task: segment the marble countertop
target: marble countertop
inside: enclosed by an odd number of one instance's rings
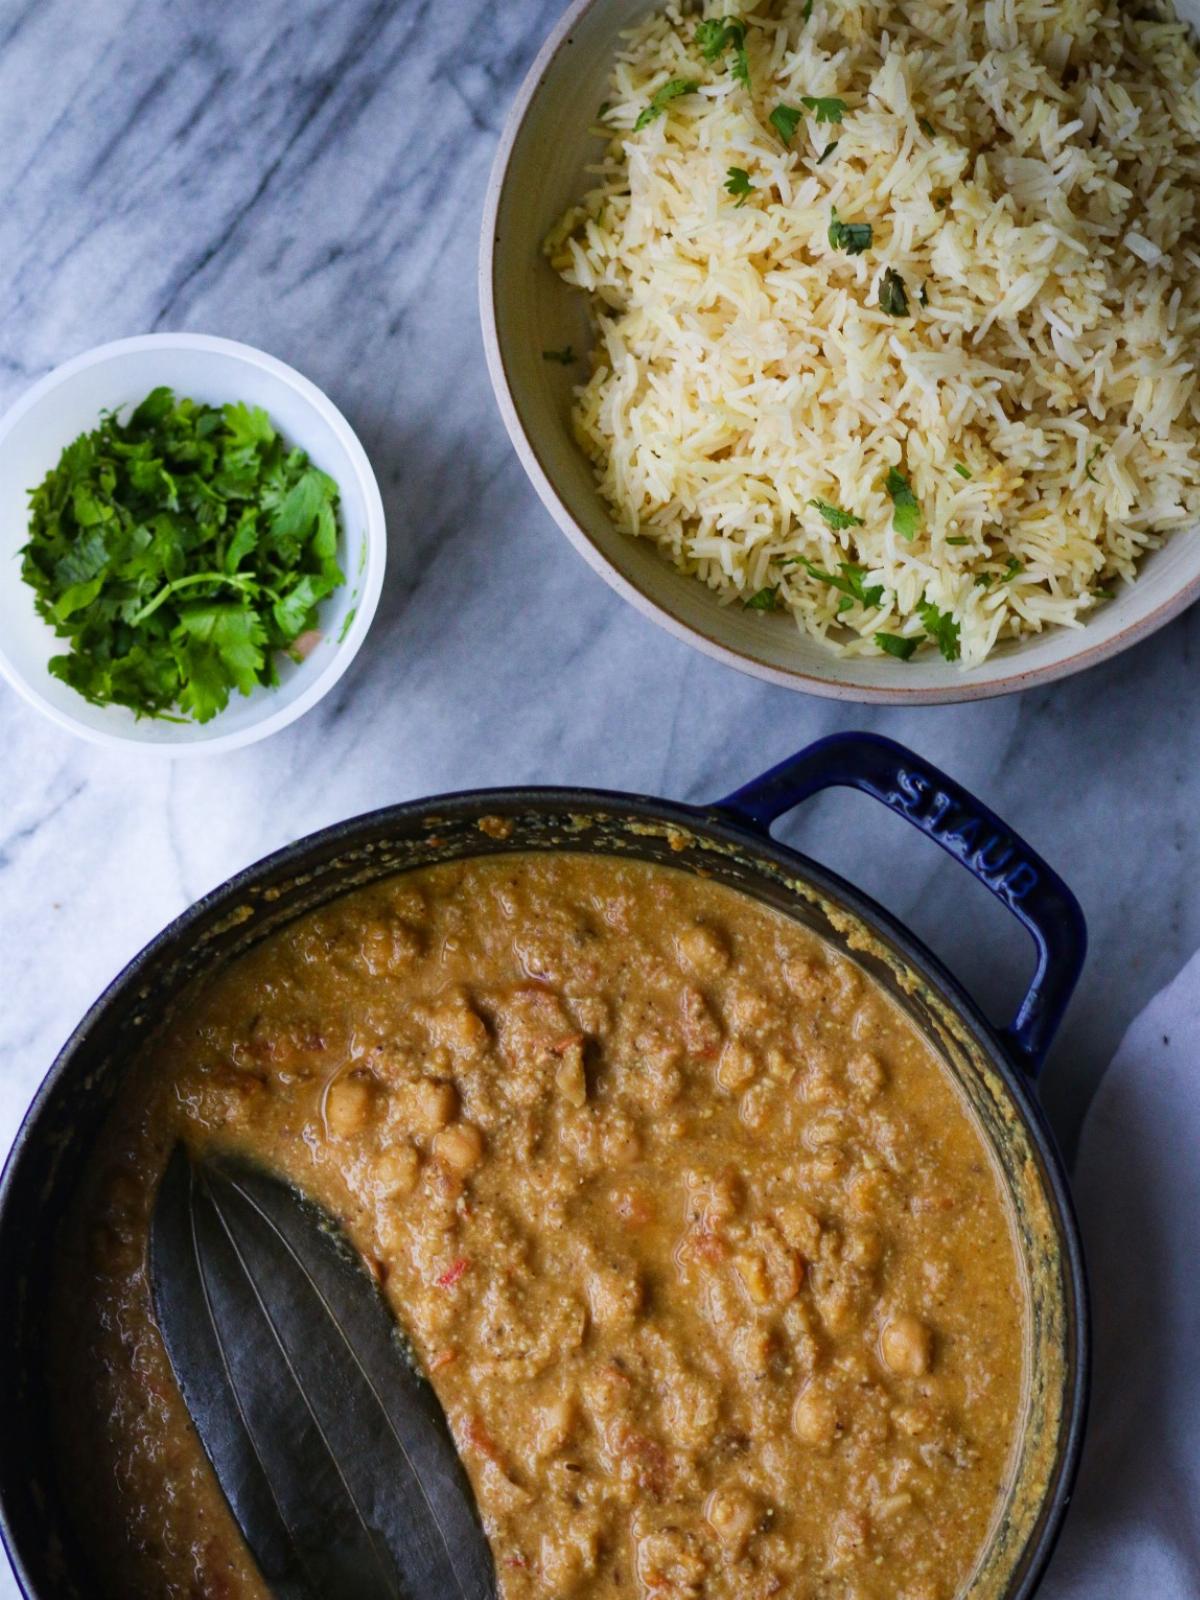
[[[1093,936],[1088,971],[1045,1073],[1045,1101],[1069,1148],[1090,1095],[1128,1022],[1200,945],[1200,722],[1192,715],[1200,631],[1197,610],[1116,661],[1049,689],[987,703],[901,712],[828,703],[766,686],[701,657],[628,610],[555,532],[510,449],[487,383],[476,310],[475,253],[484,186],[504,111],[561,1],[261,0],[240,7],[182,7],[151,0],[11,0],[0,8],[0,262],[0,407],[57,363],[105,339],[158,329],[208,331],[248,341],[300,368],[331,395],[363,438],[381,481],[390,528],[390,570],[377,621],[361,655],[328,701],[280,735],[243,753],[178,764],[92,748],[55,729],[0,684],[0,1150],[6,1147],[39,1080],[85,1007],[145,941],[197,896],[271,849],[324,824],[395,800],[479,785],[547,782],[624,788],[692,800],[715,797],[821,734],[853,726],[881,730],[918,749],[988,801],[1068,878],[1082,900]],[[864,886],[927,938],[997,1015],[1011,1004],[1033,959],[1022,932],[940,852],[860,797],[836,793],[789,821],[784,836]]]

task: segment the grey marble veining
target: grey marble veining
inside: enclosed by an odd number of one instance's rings
[[[581,783],[699,799],[719,795],[818,735],[855,726],[882,730],[922,751],[991,803],[1067,876],[1083,900],[1093,935],[1088,973],[1045,1076],[1046,1101],[1067,1144],[1126,1024],[1200,945],[1200,727],[1193,713],[1200,621],[1195,611],[1118,661],[1050,689],[986,704],[900,712],[835,705],[763,686],[696,655],[626,609],[556,534],[512,455],[487,387],[473,281],[479,212],[498,130],[517,83],[559,8],[558,0],[347,0],[184,5],[181,0],[0,1],[0,406],[58,362],[104,339],[156,329],[194,329],[245,339],[296,365],[330,393],[362,437],[380,477],[390,524],[391,564],[380,613],[363,653],[329,701],[278,737],[237,755],[177,764],[95,750],[57,731],[0,686],[0,1150],[62,1040],[94,996],[152,934],[197,896],[267,851],[314,828],[396,799],[493,783]],[[999,1015],[1031,961],[1023,935],[944,855],[857,796],[827,796],[787,824],[785,836],[854,879],[914,925]]]

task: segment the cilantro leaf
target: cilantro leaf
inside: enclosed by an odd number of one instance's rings
[[[198,602],[180,607],[177,634],[210,645],[224,663],[231,683],[247,696],[256,684],[265,662],[262,646],[266,639],[265,629],[256,612],[243,601],[218,603]]]
[[[873,608],[881,603],[885,591],[882,585],[864,586],[867,569],[856,564],[847,562],[839,563],[839,576],[821,570],[804,558],[800,558],[800,562],[814,579],[826,583],[844,595],[851,604],[856,601],[866,608]],[[844,604],[839,610],[849,609]]]
[[[1099,480],[1092,471],[1092,467],[1095,461],[1103,455],[1105,447],[1101,444],[1097,444],[1090,453],[1085,464],[1085,475],[1090,482],[1098,484]]]
[[[779,584],[763,587],[743,602],[744,606],[748,609],[764,611],[770,611],[776,609],[779,591]]]
[[[738,205],[743,205],[746,199],[754,190],[755,186],[751,181],[747,171],[739,167],[729,167],[724,187],[731,196],[739,196]]]
[[[746,46],[746,25],[737,19],[728,17],[723,19],[711,19],[698,23],[696,33],[696,41],[706,62],[715,63],[732,46],[734,53],[731,71],[735,80],[749,89],[750,83],[749,61]]]
[[[840,141],[834,140],[825,146],[817,160],[817,165],[823,164],[828,158],[832,156],[839,146]]]
[[[319,602],[345,581],[338,565],[338,486],[298,449],[287,449],[265,411],[237,402],[221,407],[203,405],[161,387],[150,392],[123,423],[117,414],[102,414],[97,427],[73,441],[30,496],[29,536],[22,552],[22,577],[33,587],[36,609],[68,647],[48,664],[51,674],[97,705],[121,704],[140,716],[209,719],[226,706],[230,693],[278,682],[275,654],[290,647],[298,628],[313,627]]]
[[[744,27],[732,19],[708,19],[698,23],[695,36],[696,41],[706,62],[713,63],[723,54],[727,46],[740,33],[744,38]]]
[[[863,254],[871,245],[873,238],[873,228],[871,223],[845,223],[838,216],[836,208],[831,208],[831,219],[828,231],[828,239],[831,246],[836,249],[840,249],[851,255]]]
[[[808,505],[818,511],[832,529],[840,530],[863,525],[863,519],[838,507],[815,498],[808,501]]]
[[[694,93],[700,88],[699,81],[687,79],[673,79],[661,86],[654,94],[635,122],[635,131],[639,131],[663,115],[672,101],[680,97]]]
[[[954,469],[957,474],[965,480],[969,480],[973,477],[973,473],[963,463],[956,463]]]
[[[304,574],[296,582],[287,594],[276,601],[272,609],[273,616],[282,634],[290,642],[306,631],[317,605],[329,590],[331,585],[328,579],[320,575]]]
[[[880,308],[886,313],[895,317],[906,317],[910,314],[908,300],[903,278],[889,266],[885,271],[879,288],[878,299]]]
[[[277,436],[266,412],[259,408],[250,408],[242,401],[222,407],[226,429],[235,445],[252,447],[272,444]]]
[[[1014,557],[1010,557],[1007,563],[1005,572],[1002,576],[1000,581],[1004,583],[1010,582],[1024,570],[1024,565],[1021,561]]]
[[[905,539],[912,540],[921,524],[922,516],[920,506],[906,477],[895,468],[890,468],[886,480],[886,489],[893,503],[893,528]]]
[[[160,386],[153,389],[135,410],[130,419],[129,426],[131,430],[149,429],[164,421],[174,409],[175,402],[173,392],[169,387]]]
[[[965,546],[971,543],[969,536],[947,536],[944,542],[949,546]]]
[[[909,637],[878,631],[874,636],[874,642],[887,653],[903,661],[908,661],[914,655],[921,641],[915,637]]]
[[[802,105],[809,110],[814,112],[818,123],[841,124],[846,108],[846,102],[837,97],[817,97],[806,95],[800,97]]]
[[[768,120],[779,134],[784,144],[789,146],[803,115],[803,111],[780,103],[771,113]]]
[[[950,662],[960,659],[960,626],[951,613],[943,613],[932,602],[923,602],[918,608],[918,615],[927,634],[937,645],[944,658]]]

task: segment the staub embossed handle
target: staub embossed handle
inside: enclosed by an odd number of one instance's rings
[[[830,787],[848,786],[870,795],[934,840],[992,892],[1028,929],[1037,949],[1037,968],[1013,1023],[1003,1031],[1014,1055],[1036,1077],[1079,977],[1087,947],[1086,925],[1077,899],[1050,866],[982,803],[920,756],[893,741],[873,734],[850,732],[820,740],[718,802],[716,809],[764,831],[779,817],[813,795]]]

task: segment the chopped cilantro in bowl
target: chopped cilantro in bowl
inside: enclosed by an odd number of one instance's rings
[[[29,538],[21,553],[23,579],[33,588],[38,612],[70,646],[50,660],[49,671],[95,705],[122,705],[140,717],[208,721],[227,706],[232,692],[277,685],[279,653],[301,654],[318,628],[320,603],[346,581],[338,563],[338,483],[313,465],[304,451],[286,444],[264,410],[235,402],[218,407],[177,398],[171,389],[158,386],[126,418],[106,412],[94,429],[74,439],[30,497]]]

